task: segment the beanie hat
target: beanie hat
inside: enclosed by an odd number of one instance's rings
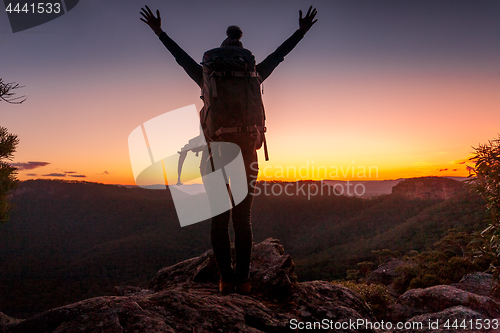
[[[241,44],[240,40],[243,34],[241,30],[238,26],[228,26],[226,33],[228,37],[222,42],[221,47],[230,46],[232,46],[243,47],[242,42]]]

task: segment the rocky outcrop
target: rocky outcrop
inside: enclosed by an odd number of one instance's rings
[[[404,261],[400,259],[396,258],[391,258],[385,262],[372,272],[366,282],[368,285],[373,284],[380,284],[386,286],[388,291],[392,297],[398,298],[399,294],[394,290],[394,280],[402,274],[395,271],[398,267],[409,263],[408,261]]]
[[[253,294],[266,298],[283,300],[289,298],[292,291],[297,285],[297,279],[294,272],[295,266],[290,255],[285,255],[283,247],[279,245],[279,241],[269,239],[262,243],[254,245],[252,255],[253,265],[252,263],[251,277]],[[210,250],[198,257],[188,260],[167,268],[160,270],[152,280],[150,284],[150,289],[157,291],[165,289],[180,283],[192,282],[199,283],[206,283],[217,284],[219,276],[215,258]]]
[[[386,286],[391,284],[400,274],[396,272],[397,267],[401,266],[408,263],[398,258],[391,258],[385,262],[372,272],[371,273],[367,281],[367,284],[381,284]]]
[[[277,240],[269,239],[254,246],[251,276],[253,290],[251,295],[247,296],[236,294],[220,295],[217,288],[218,275],[212,251],[208,251],[200,256],[161,270],[155,275],[148,290],[134,287],[117,287],[118,296],[97,297],[44,312],[20,322],[4,325],[5,333],[57,333],[90,332],[94,333],[135,332],[161,333],[168,332],[292,332],[295,327],[291,322],[319,322],[326,320],[335,323],[354,321],[358,319],[374,321],[375,319],[371,310],[357,294],[347,288],[324,281],[317,281],[298,283],[294,273],[294,264],[289,255],[284,254],[283,248]],[[326,331],[337,332],[358,332],[347,324],[344,329],[333,328]]]
[[[21,319],[11,318],[13,317],[8,316],[1,312],[0,313],[0,332],[3,332],[2,329],[9,324],[16,324],[22,321]]]
[[[484,332],[480,328],[484,328],[485,319],[490,319],[480,313],[463,306],[457,306],[438,312],[416,316],[407,321],[413,326],[409,329],[404,331],[406,333],[414,333],[431,332],[435,333],[468,332]],[[490,329],[485,331],[496,332],[491,327],[490,323]]]
[[[407,321],[414,322],[434,322],[438,319],[439,323],[445,324],[448,319],[457,319],[460,324],[464,319],[467,321],[471,319],[489,319],[500,318],[500,302],[492,297],[478,295],[449,285],[439,285],[423,289],[413,289],[408,291],[399,297],[396,303],[392,308],[392,312],[390,316],[391,321],[396,322],[403,322]],[[428,332],[437,332],[446,331],[444,326],[439,329],[429,329]]]
[[[436,200],[445,200],[450,198],[460,191],[464,189],[464,185],[460,182],[449,178],[433,177],[422,177],[418,178],[405,179],[392,188],[392,195],[399,195],[409,199]]]
[[[383,317],[390,324],[405,323],[407,328],[402,330],[392,329],[381,330],[381,332],[405,332],[412,333],[435,332],[439,333],[450,332],[500,332],[500,300],[491,296],[492,284],[492,275],[480,272],[468,274],[462,278],[460,282],[450,285],[439,285],[423,289],[412,289],[401,295],[390,291],[394,280],[398,275],[395,270],[401,265],[409,263],[398,259],[390,259],[372,272],[366,283],[372,283],[385,285],[395,300]],[[483,329],[489,325],[489,329]]]
[[[459,282],[451,285],[455,287],[478,295],[485,296],[490,296],[493,288],[492,287],[493,283],[492,274],[485,273],[481,272],[476,272],[474,273],[468,274],[462,278]]]

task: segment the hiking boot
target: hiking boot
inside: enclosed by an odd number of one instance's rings
[[[236,285],[236,291],[238,294],[245,295],[249,295],[251,292],[251,282],[247,280],[246,282],[238,283]]]
[[[235,292],[234,291],[234,287],[235,287],[233,282],[224,282],[221,277],[221,279],[219,281],[219,291],[224,294],[231,293]]]

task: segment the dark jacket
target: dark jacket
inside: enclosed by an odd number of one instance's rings
[[[164,32],[159,35],[159,38],[174,57],[179,65],[183,67],[186,72],[201,88],[203,80],[203,70],[201,65],[194,60],[175,42]],[[256,66],[256,70],[264,81],[272,72],[284,59],[284,58],[298,43],[302,39],[304,35],[303,31],[298,30],[284,42],[272,53]]]

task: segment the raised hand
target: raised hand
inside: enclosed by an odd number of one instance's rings
[[[317,10],[311,6],[310,6],[306,15],[303,19],[302,15],[303,15],[301,10],[299,10],[299,30],[300,30],[305,33],[311,28],[313,24],[317,22],[317,18],[315,21],[314,19],[317,13]]]
[[[155,17],[151,10],[150,10],[148,6],[144,6],[146,7],[146,9],[142,8],[140,9],[142,10],[140,14],[145,18],[140,18],[140,20],[144,22],[149,25],[149,26],[155,33],[157,35],[161,34],[163,31],[161,28],[161,19],[160,15],[159,10],[156,11],[157,15],[157,17]]]

